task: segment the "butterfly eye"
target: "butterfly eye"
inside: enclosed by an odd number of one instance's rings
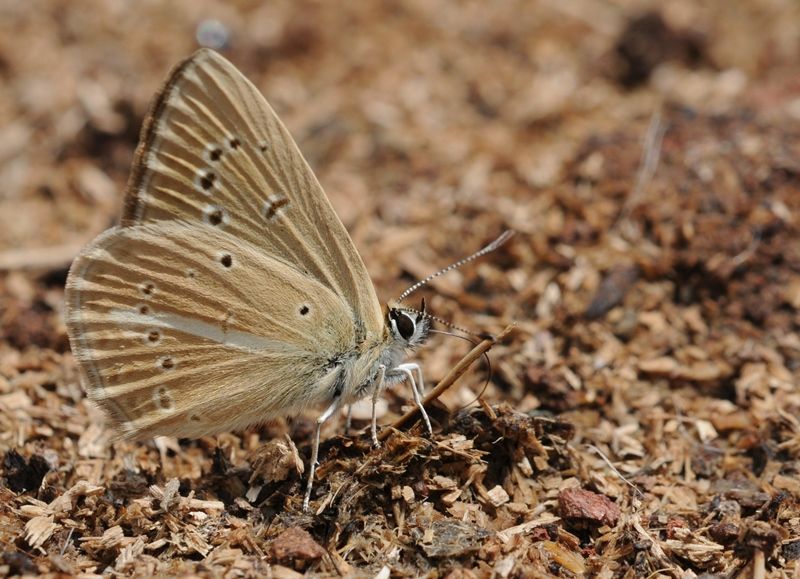
[[[403,339],[408,341],[414,334],[416,327],[416,325],[410,317],[404,313],[392,310],[391,315],[392,319],[395,323],[398,332]]]

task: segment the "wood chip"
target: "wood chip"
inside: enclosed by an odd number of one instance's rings
[[[38,516],[31,519],[25,524],[25,539],[31,548],[41,548],[48,540],[52,535],[60,526],[54,523],[54,519],[52,515],[46,516]]]
[[[488,491],[487,494],[493,506],[498,507],[508,502],[510,498],[507,492],[499,484]]]
[[[275,559],[282,562],[293,561],[301,561],[305,562],[317,560],[323,557],[326,553],[324,549],[314,540],[308,532],[298,527],[292,527],[281,533],[272,543],[271,549]]]
[[[618,505],[602,495],[581,489],[573,488],[561,490],[558,496],[560,514],[564,518],[614,526],[619,518],[620,510]]]

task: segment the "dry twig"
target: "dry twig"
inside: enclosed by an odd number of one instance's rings
[[[427,404],[436,399],[456,382],[469,366],[491,349],[494,344],[506,338],[513,331],[515,324],[510,324],[495,337],[485,339],[476,346],[455,365],[451,370],[423,400],[423,405]],[[399,418],[392,424],[390,428],[384,430],[379,436],[379,441],[384,441],[391,435],[392,431],[401,428],[415,417],[418,412],[418,408],[416,406]]]

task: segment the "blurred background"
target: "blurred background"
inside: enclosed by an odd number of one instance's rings
[[[651,513],[680,514],[687,528],[707,515],[703,506],[733,477],[740,495],[785,491],[797,502],[796,474],[800,364],[800,238],[800,4],[795,0],[728,1],[556,0],[483,2],[439,0],[332,2],[299,0],[213,2],[201,0],[72,2],[0,0],[0,431],[0,449],[32,454],[47,449],[62,466],[77,458],[107,458],[106,435],[82,400],[62,323],[63,285],[70,261],[80,247],[117,220],[134,150],[147,106],[172,67],[202,45],[221,51],[263,92],[298,142],[367,263],[381,299],[389,301],[417,279],[474,251],[510,227],[519,234],[498,252],[435,283],[428,293],[435,314],[473,330],[497,332],[510,322],[518,324],[514,339],[495,349],[486,400],[564,419],[577,429],[573,441],[580,479],[619,501],[627,492],[588,443],[602,451],[626,476],[651,475]],[[421,355],[430,382],[441,378],[470,345],[438,338]],[[788,513],[761,547],[773,565],[790,565],[795,551]],[[475,368],[442,402],[451,413],[471,401],[487,379],[486,368]],[[731,569],[750,560],[728,535],[715,538]],[[686,551],[670,561],[698,571],[717,568]],[[165,478],[190,468],[185,464],[163,464]],[[404,390],[391,399],[390,412],[397,412],[407,396]],[[301,421],[290,428],[300,444],[308,433]]]

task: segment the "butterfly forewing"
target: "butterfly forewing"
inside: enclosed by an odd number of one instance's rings
[[[260,247],[209,224],[166,221],[109,230],[83,251],[73,264],[67,288],[68,328],[90,397],[108,410],[119,432],[135,436],[162,434],[192,436],[221,431],[297,411],[330,398],[329,358],[352,348],[354,333],[350,309],[333,290],[264,252]]]
[[[215,52],[203,49],[175,68],[153,106],[144,128],[128,189],[122,227],[169,219],[208,224],[250,243],[324,285],[342,298],[352,312],[352,322],[357,330],[357,342],[380,339],[384,328],[381,308],[362,259],[290,135],[261,94],[233,65]]]

